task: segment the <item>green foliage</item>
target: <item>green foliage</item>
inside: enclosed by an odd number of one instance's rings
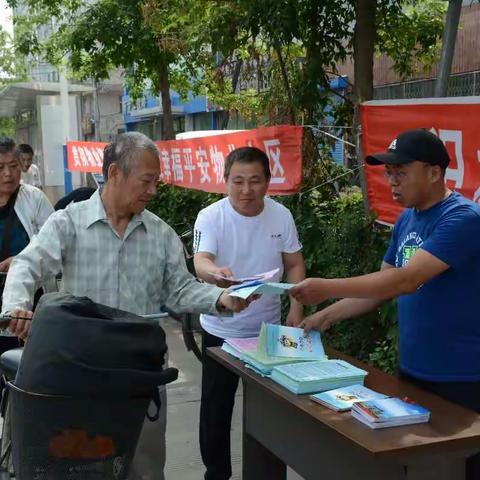
[[[308,276],[330,278],[347,277],[365,274],[378,270],[390,239],[390,230],[376,223],[372,214],[366,212],[362,194],[357,188],[349,186],[352,179],[343,168],[331,163],[324,149],[320,148],[320,160],[306,166],[307,170],[304,174],[304,183],[300,194],[279,199],[293,213],[302,245]],[[395,305],[387,302],[378,311],[370,313],[359,318],[341,322],[324,334],[325,342],[332,347],[392,372],[397,363],[398,355],[396,337]],[[327,306],[329,302],[314,308],[310,307],[308,313]],[[337,178],[335,182],[328,181]]]
[[[8,32],[4,30],[2,26],[0,26],[0,88],[5,84],[15,81],[21,80],[25,74],[25,64],[22,58],[18,56],[15,50],[13,40]]]
[[[420,69],[426,72],[439,57],[440,49],[440,41],[442,37],[444,26],[444,16],[448,7],[448,2],[435,0],[424,0],[420,2],[413,0],[399,2],[396,8],[385,4],[380,6],[377,16],[377,23],[379,27],[377,33],[377,52],[386,54],[394,60],[394,70],[403,78],[407,78]]]
[[[0,136],[15,137],[15,119],[13,118],[0,118]]]
[[[148,208],[156,214],[176,230],[177,234],[181,235],[192,230],[199,211],[222,197],[221,195],[186,189],[164,184],[160,184],[157,194],[150,203]],[[192,236],[187,234],[183,240],[186,244],[190,252],[192,248]]]
[[[195,83],[206,89],[210,99],[226,110],[236,110],[246,117],[254,119],[264,118],[269,123],[299,122],[310,123],[322,122],[326,108],[331,102],[329,79],[337,70],[337,66],[353,55],[352,49],[357,1],[319,0],[306,2],[302,0],[190,0],[147,0],[144,9],[148,22],[161,41],[174,45],[184,59],[190,59],[198,67]],[[405,78],[419,68],[428,68],[437,57],[446,3],[441,0],[426,0],[426,2],[378,0],[376,13],[372,10],[371,15],[375,15],[376,35],[374,39],[377,53],[385,53],[392,58],[395,70]],[[241,60],[242,89],[234,88],[231,81],[233,66]],[[347,102],[347,106],[351,109],[353,103]],[[263,86],[255,88],[256,83]]]

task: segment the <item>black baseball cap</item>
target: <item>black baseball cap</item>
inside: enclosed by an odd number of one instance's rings
[[[445,168],[449,165],[450,160],[448,152],[443,142],[436,135],[425,129],[414,129],[403,132],[391,142],[387,152],[370,155],[366,157],[366,163],[370,165],[379,165],[383,164],[396,165],[400,165],[409,163],[413,161],[419,161]]]

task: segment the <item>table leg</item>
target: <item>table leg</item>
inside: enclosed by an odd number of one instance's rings
[[[248,385],[244,381],[243,414],[243,444],[242,467],[242,476],[243,480],[264,480],[269,479],[282,480],[286,480],[286,464],[276,456],[262,444],[247,432],[245,425],[245,421],[247,417],[246,410],[247,399],[249,392]]]

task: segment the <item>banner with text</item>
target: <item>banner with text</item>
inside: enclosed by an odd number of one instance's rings
[[[478,132],[480,127],[480,101],[478,97],[463,97],[461,98],[448,98],[365,102],[361,107],[362,137],[363,156],[375,153],[386,151],[392,140],[400,133],[406,130],[416,128],[426,128],[439,136],[445,144],[452,160],[446,174],[447,185],[467,197],[480,202],[480,136]],[[392,198],[390,186],[384,176],[384,167],[366,166],[365,170],[369,204],[371,209],[376,213],[380,221],[393,224],[403,209]]]
[[[302,165],[303,127],[283,125],[209,136],[182,140],[161,141],[155,142],[159,149],[160,157],[161,178],[163,182],[187,188],[220,193],[225,192],[224,175],[224,161],[229,152],[243,146],[253,146],[265,151],[269,159],[272,176],[268,194],[291,194],[297,192],[302,182]],[[97,173],[101,173],[104,143],[90,142],[68,142],[67,149],[69,170]]]

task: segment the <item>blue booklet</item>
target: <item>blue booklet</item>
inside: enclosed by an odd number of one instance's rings
[[[310,398],[314,401],[323,405],[335,411],[341,412],[350,410],[355,402],[368,400],[388,398],[386,395],[376,392],[360,384],[358,384],[332,390],[326,391],[312,395]]]
[[[314,360],[325,359],[325,352],[322,343],[319,331],[311,331],[305,334],[302,328],[283,326],[281,325],[267,324],[267,342],[266,349],[269,356],[300,358],[310,359]]]
[[[243,351],[241,359],[263,374],[270,374],[274,366],[285,364],[289,364],[297,362],[303,362],[315,360],[319,358],[323,359],[327,358],[323,350],[323,346],[321,347],[323,354],[318,357],[294,356],[288,356],[272,355],[268,353],[268,341],[269,331],[277,332],[279,325],[267,324],[263,323],[260,332],[257,343],[257,347],[255,350]],[[300,331],[303,335],[303,329],[295,329]],[[290,328],[288,327],[280,327],[283,328]]]
[[[352,417],[353,417],[372,428],[381,428],[419,423],[428,422],[430,418],[430,411],[423,407],[417,404],[405,402],[399,398],[391,398],[363,401],[354,403],[352,407]]]

